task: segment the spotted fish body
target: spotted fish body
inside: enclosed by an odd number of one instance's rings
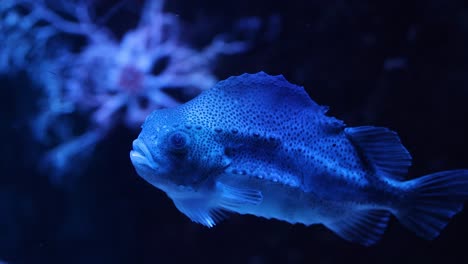
[[[326,115],[327,109],[311,100],[303,88],[289,83],[281,76],[271,76],[261,72],[228,78],[187,103],[171,109],[157,110],[148,117],[138,138],[134,142],[130,157],[139,175],[156,187],[166,192],[179,210],[195,222],[212,227],[230,212],[253,215],[309,225],[323,224],[344,239],[366,245],[376,243],[385,230],[390,214],[394,215],[407,227],[420,236],[429,239],[435,238],[453,215],[461,210],[464,202],[468,197],[468,170],[459,170],[440,172],[409,181],[403,180],[411,163],[411,156],[401,143],[396,133],[384,128],[367,126],[361,127],[348,127],[341,121]]]

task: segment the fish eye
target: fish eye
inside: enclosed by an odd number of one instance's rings
[[[189,137],[185,132],[179,131],[175,131],[177,132],[173,132],[169,137],[169,143],[172,150],[177,151],[181,151],[185,150],[188,145],[189,141]]]

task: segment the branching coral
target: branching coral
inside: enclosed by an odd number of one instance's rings
[[[54,181],[59,181],[61,175],[69,170],[73,158],[90,154],[94,146],[113,128],[120,122],[132,129],[137,129],[153,109],[175,106],[188,97],[193,96],[214,84],[216,80],[213,70],[214,61],[222,54],[233,54],[245,51],[248,47],[248,43],[243,41],[228,42],[221,36],[214,37],[211,43],[202,49],[195,49],[181,39],[182,23],[176,15],[164,12],[162,0],[148,0],[142,10],[141,18],[136,28],[127,31],[121,39],[114,36],[109,28],[97,25],[89,7],[82,2],[70,2],[65,6],[52,5],[46,1],[18,0],[5,0],[0,5],[0,14],[2,19],[0,23],[0,41],[7,44],[0,48],[0,72],[11,74],[18,70],[26,71],[34,82],[44,91],[44,97],[41,101],[40,112],[34,121],[34,134],[42,143],[53,145],[42,164],[53,169]],[[74,114],[85,118],[85,129],[77,134],[69,123],[73,123]],[[71,47],[75,44],[69,39],[78,36],[84,40],[78,49]]]

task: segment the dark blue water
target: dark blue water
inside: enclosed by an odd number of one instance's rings
[[[321,226],[308,227],[248,216],[234,215],[211,230],[193,223],[179,212],[164,194],[137,176],[129,159],[130,144],[139,133],[120,122],[98,144],[87,161],[77,159],[61,184],[52,184],[48,172],[38,169],[37,164],[48,147],[35,139],[29,127],[38,110],[38,101],[44,94],[27,72],[19,73],[2,75],[0,91],[1,143],[0,174],[0,260],[10,263],[308,263],[468,263],[468,209],[456,216],[435,241],[424,241],[405,229],[394,218],[379,244],[368,248],[346,242]],[[414,178],[431,172],[468,167],[468,5],[462,1],[360,1],[351,3],[347,1],[202,1],[190,2],[177,0],[167,4],[165,9],[188,23],[207,21],[187,33],[190,45],[202,47],[214,34],[231,31],[233,25],[242,17],[256,17],[264,21],[273,21],[252,36],[235,35],[230,37],[253,39],[251,48],[245,52],[220,58],[212,70],[218,79],[247,72],[265,71],[271,74],[283,74],[289,81],[302,85],[316,102],[331,106],[329,114],[345,121],[349,126],[372,125],[388,127],[398,132],[404,144],[414,157],[409,177]],[[106,23],[119,36],[137,24],[142,1],[128,1]],[[96,3],[96,13],[102,15],[115,4],[112,0]],[[79,47],[82,40],[66,40]]]

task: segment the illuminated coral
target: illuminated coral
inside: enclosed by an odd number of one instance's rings
[[[0,51],[0,72],[13,73],[13,68],[27,71],[36,84],[44,90],[44,97],[41,101],[41,109],[34,123],[34,135],[46,144],[53,145],[42,164],[53,169],[54,181],[59,181],[61,175],[69,170],[72,158],[89,156],[94,146],[116,125],[121,122],[131,129],[137,129],[153,109],[175,106],[214,84],[217,80],[212,70],[216,59],[223,54],[233,54],[245,51],[248,47],[248,43],[243,41],[227,41],[221,35],[214,37],[211,43],[202,49],[193,48],[181,38],[182,23],[176,15],[163,11],[163,0],[148,0],[142,10],[141,18],[136,28],[127,31],[120,40],[113,34],[111,29],[96,24],[89,7],[81,2],[73,2],[58,7],[44,1],[16,1],[8,0],[0,4],[2,41],[8,44]],[[85,118],[86,128],[80,133],[74,132],[72,115],[78,115]],[[72,47],[73,42],[64,40],[75,36],[85,39],[78,49]]]

